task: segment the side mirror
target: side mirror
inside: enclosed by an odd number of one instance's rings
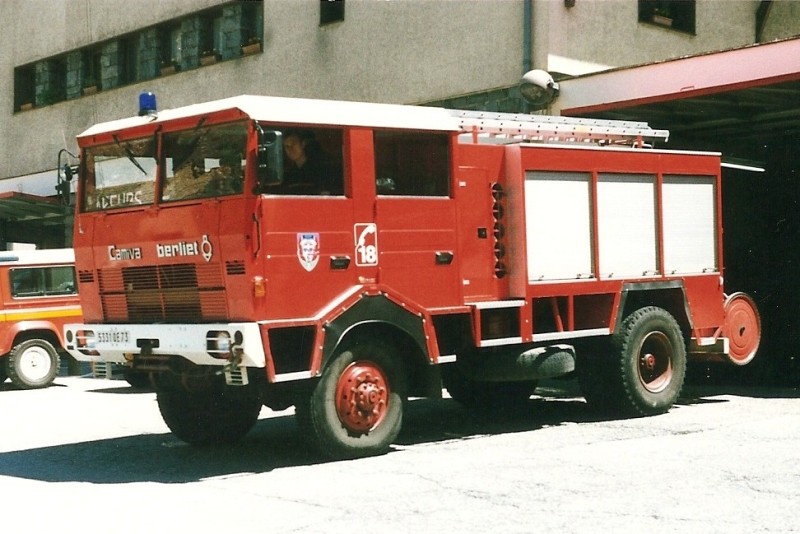
[[[258,188],[260,193],[266,187],[278,185],[282,183],[283,179],[283,149],[282,134],[280,131],[268,130],[263,130],[260,125],[257,125],[258,137]]]

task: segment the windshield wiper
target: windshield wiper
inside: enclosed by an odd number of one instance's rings
[[[117,136],[113,135],[112,137],[117,145],[122,148],[125,152],[127,157],[143,174],[147,175],[147,172],[145,170],[137,160],[135,155],[132,151],[127,144],[121,144]]]

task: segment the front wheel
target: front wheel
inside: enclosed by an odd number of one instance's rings
[[[7,365],[7,372],[13,384],[22,389],[31,389],[47,387],[52,384],[58,372],[59,358],[57,351],[51,343],[42,339],[30,339],[17,344],[9,353]]]
[[[239,440],[250,431],[257,421],[262,405],[258,398],[245,392],[219,391],[210,391],[199,393],[192,393],[181,391],[162,390],[157,393],[157,402],[164,421],[176,437],[190,444],[199,445],[233,443]]]
[[[619,400],[622,413],[643,416],[659,414],[668,411],[679,397],[683,385],[686,369],[686,351],[684,338],[677,322],[666,310],[656,307],[646,307],[635,311],[625,319],[619,331],[614,334],[614,343],[617,349],[619,381],[621,388]]]
[[[374,341],[355,345],[339,353],[326,368],[309,396],[297,404],[296,411],[299,422],[321,453],[333,459],[355,458],[387,453],[401,428],[403,415],[404,389],[404,375],[397,359],[390,348]]]

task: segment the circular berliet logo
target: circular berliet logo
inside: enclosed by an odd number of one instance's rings
[[[213,248],[211,243],[209,240],[208,235],[203,235],[203,239],[201,245],[201,251],[202,255],[206,262],[210,261],[213,255]]]

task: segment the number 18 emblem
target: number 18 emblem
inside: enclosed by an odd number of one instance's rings
[[[374,266],[378,264],[377,224],[373,223],[355,223],[354,228],[355,254],[356,258],[356,266]]]

